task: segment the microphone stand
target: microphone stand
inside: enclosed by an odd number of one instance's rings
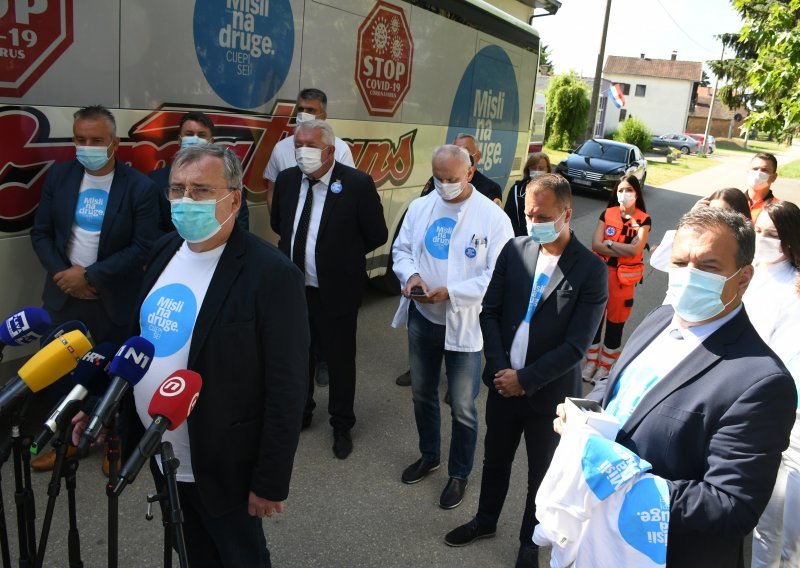
[[[108,568],[118,568],[118,496],[113,490],[119,476],[119,472],[118,461],[121,453],[119,436],[117,426],[118,414],[115,415],[107,426],[106,438],[107,444],[107,451],[106,455],[109,465],[109,471],[108,482],[106,486],[106,491],[108,499]]]
[[[146,516],[147,520],[152,520],[153,516],[150,511],[150,504],[154,502],[160,502],[162,511],[162,520],[164,528],[164,568],[172,568],[172,549],[174,540],[174,547],[178,555],[181,568],[188,568],[188,559],[183,528],[183,515],[180,506],[176,475],[180,462],[175,456],[170,442],[161,442],[161,462],[166,483],[161,492],[147,496],[148,510]],[[163,502],[168,501],[168,508]]]
[[[10,436],[0,445],[0,553],[2,556],[3,568],[12,568],[9,542],[7,527],[4,502],[2,491],[2,466],[7,461],[11,454],[12,448],[12,440]]]
[[[68,496],[68,516],[69,520],[68,541],[69,568],[83,568],[80,551],[80,542],[77,524],[75,493],[76,487],[76,474],[79,462],[77,456],[68,459],[67,453],[72,432],[71,418],[79,409],[81,401],[71,401],[58,418],[58,434],[53,443],[56,454],[56,458],[50,481],[48,485],[48,500],[42,527],[42,531],[35,561],[35,568],[42,568],[53,515],[57,498],[60,492],[61,478],[65,479]]]
[[[35,522],[35,503],[31,479],[29,446],[30,440],[21,436],[20,427],[30,399],[27,400],[19,410],[12,413],[11,418],[11,437],[15,483],[15,501],[17,518],[19,549],[19,568],[32,568],[36,549]]]

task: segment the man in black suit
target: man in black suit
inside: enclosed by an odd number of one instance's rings
[[[184,114],[179,122],[178,141],[181,149],[194,145],[214,143],[215,127],[209,116],[202,112],[192,111]],[[165,191],[169,185],[169,180],[172,166],[171,164],[153,171],[147,175],[152,180],[159,195],[159,213],[158,228],[161,235],[174,231],[175,227],[171,218],[170,204]],[[246,189],[242,187],[242,204],[236,219],[242,229],[249,230],[249,211],[247,200]]]
[[[482,157],[482,154],[475,137],[469,134],[460,134],[454,139],[453,144],[466,149],[470,156],[470,182],[479,192],[487,197],[498,205],[502,205],[502,189],[496,182],[486,176],[477,169]]]
[[[42,297],[45,309],[51,314],[54,326],[74,318],[86,324],[95,342],[113,341],[119,344],[125,339],[133,312],[134,302],[142,281],[142,272],[151,244],[156,239],[158,206],[156,192],[146,176],[115,160],[115,153],[119,144],[114,116],[102,106],[89,106],[74,113],[73,140],[76,146],[76,160],[54,166],[48,175],[30,235],[34,250],[47,273]]]
[[[388,233],[379,196],[370,175],[334,161],[334,134],[329,124],[320,120],[310,120],[297,126],[294,136],[295,153],[298,166],[284,170],[277,176],[271,212],[271,227],[280,237],[279,248],[297,264],[305,274],[306,294],[312,341],[308,385],[308,397],[303,422],[304,428],[310,425],[315,403],[313,399],[314,383],[315,353],[323,353],[328,363],[330,382],[329,405],[330,423],[334,430],[333,455],[344,460],[352,450],[351,430],[355,423],[354,405],[356,372],[355,366],[357,317],[366,282],[366,254],[387,241]]]
[[[616,440],[652,464],[652,473],[668,481],[670,502],[667,566],[677,568],[744,567],[743,538],[753,530],[772,493],[782,452],[787,448],[795,414],[797,393],[789,373],[751,325],[741,299],[751,279],[755,242],[753,226],[739,215],[723,209],[703,208],[686,213],[679,223],[672,250],[667,304],[651,312],[634,332],[607,378],[599,382],[589,398],[599,402],[622,425]],[[564,419],[563,406],[558,413]]]
[[[137,331],[155,345],[155,356],[146,374],[133,390],[140,421],[149,425],[148,404],[162,381],[177,369],[187,368],[198,372],[204,380],[199,399],[187,422],[163,436],[172,443],[181,465],[177,471],[189,565],[214,567],[271,566],[261,519],[282,511],[288,492],[306,395],[306,373],[309,338],[302,273],[275,248],[242,228],[234,221],[242,202],[242,167],[231,150],[211,144],[189,147],[178,152],[171,171],[170,200],[177,231],[158,240],[149,262],[138,304],[140,317]],[[158,486],[165,484],[159,467],[152,468]]]
[[[525,200],[525,213],[532,237],[518,237],[509,241],[500,254],[484,300],[480,317],[486,363],[482,379],[487,386],[485,454],[478,512],[472,521],[449,532],[444,541],[451,546],[464,546],[477,539],[493,536],[508,490],[512,466],[521,434],[525,436],[528,464],[528,495],[519,537],[521,543],[516,568],[536,567],[538,551],[531,541],[535,523],[535,497],[558,443],[558,437],[552,430],[554,406],[568,397],[581,397],[580,362],[592,340],[592,333],[601,319],[607,298],[605,267],[601,260],[577,240],[570,228],[572,214],[570,185],[560,176],[545,174],[529,183]]]

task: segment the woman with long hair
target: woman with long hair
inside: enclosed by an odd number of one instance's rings
[[[608,284],[609,292],[607,308],[587,355],[583,373],[584,380],[592,382],[605,378],[620,352],[624,325],[630,315],[633,306],[635,286],[641,281],[644,273],[643,253],[652,224],[650,216],[646,212],[642,188],[639,179],[629,174],[619,180],[610,198],[607,209],[601,214],[592,242],[592,249],[604,259],[608,267]]]
[[[551,164],[548,154],[541,152],[536,152],[529,155],[523,170],[523,178],[514,183],[510,189],[506,201],[504,209],[510,219],[515,236],[528,236],[525,212],[525,198],[527,185],[531,180],[540,175],[547,173],[551,173]]]

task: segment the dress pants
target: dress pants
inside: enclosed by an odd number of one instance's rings
[[[527,396],[506,398],[498,394],[494,388],[490,388],[486,405],[486,429],[483,469],[477,521],[481,527],[495,529],[508,491],[513,461],[522,434],[524,434],[528,461],[528,490],[524,514],[519,536],[521,544],[530,546],[534,528],[537,523],[535,515],[535,500],[536,494],[549,466],[560,438],[553,430],[554,415],[544,415],[533,413]]]
[[[350,430],[355,424],[354,404],[356,381],[356,341],[358,310],[342,315],[333,315],[321,301],[319,288],[306,286],[306,295],[311,335],[311,343],[309,361],[309,390],[304,415],[308,418],[316,407],[313,397],[315,387],[314,376],[318,355],[327,361],[330,381],[328,410],[330,417],[330,424],[335,429]]]

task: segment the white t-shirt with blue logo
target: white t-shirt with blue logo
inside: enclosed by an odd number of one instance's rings
[[[72,230],[67,246],[67,254],[72,265],[87,267],[96,262],[101,230],[108,203],[109,194],[114,175],[114,171],[103,176],[94,176],[85,171],[79,192]]]
[[[224,249],[224,244],[210,251],[199,253],[191,251],[185,241],[162,273],[148,294],[140,309],[140,320],[141,336],[153,343],[155,347],[155,356],[147,372],[133,390],[138,414],[146,428],[153,421],[147,412],[153,395],[162,382],[177,370],[186,369],[194,326],[210,282]],[[188,426],[185,422],[177,428],[164,434],[163,440],[172,443],[175,455],[181,462],[176,476],[179,482],[194,482],[189,445]]]
[[[448,262],[450,252],[451,237],[463,202],[454,204],[438,199],[432,211],[431,217],[423,239],[419,265],[419,275],[426,283],[429,291],[439,287],[447,286]],[[439,325],[446,325],[446,318],[447,302],[441,302],[434,304],[423,304],[418,302],[414,305],[427,320]]]

